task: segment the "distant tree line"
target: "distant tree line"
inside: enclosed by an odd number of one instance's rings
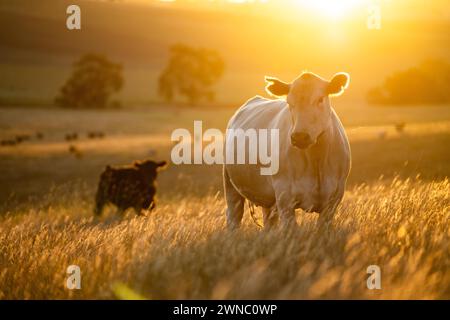
[[[369,90],[367,94],[367,100],[369,104],[389,105],[387,104],[404,105],[427,104],[445,104],[450,103],[450,64],[442,60],[428,60],[415,67],[410,68],[406,70],[397,72],[386,78],[382,85]]]
[[[190,104],[196,103],[202,99],[213,101],[215,97],[214,91],[212,87],[220,78],[224,71],[224,62],[219,53],[213,50],[201,48],[195,48],[180,44],[170,47],[170,57],[167,65],[159,77],[158,86],[158,93],[168,102],[172,102],[177,95],[185,97]]]
[[[163,70],[158,79],[158,93],[166,102],[172,102],[178,97],[184,97],[189,104],[194,104],[202,100],[213,101],[215,97],[213,86],[220,78],[224,71],[224,61],[218,52],[208,49],[191,47],[181,44],[171,46],[168,64]],[[80,108],[105,108],[119,106],[119,101],[111,101],[111,97],[122,89],[124,84],[123,69],[121,64],[112,61],[103,55],[90,53],[83,56],[74,63],[72,72],[55,99],[55,103],[61,107]]]
[[[119,102],[110,102],[111,95],[119,91],[123,86],[124,81],[122,71],[122,65],[112,62],[103,55],[95,54],[86,54],[73,64],[73,70],[71,75],[61,89],[59,94],[55,100],[56,104],[62,107],[79,108],[104,108],[114,106]]]

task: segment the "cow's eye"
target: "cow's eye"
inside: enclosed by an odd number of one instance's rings
[[[318,99],[318,104],[322,104],[324,101],[324,97],[322,97]]]

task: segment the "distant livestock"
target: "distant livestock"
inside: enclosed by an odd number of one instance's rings
[[[79,148],[74,145],[70,145],[68,150],[69,152],[69,153],[73,154],[76,158],[81,159],[83,157],[83,153]]]
[[[0,141],[0,145],[3,146],[15,146],[27,141],[31,140],[31,136],[27,134],[17,134],[19,135],[15,135],[13,139],[5,139]]]
[[[16,140],[17,139],[4,139],[6,140],[1,140],[0,143],[1,146],[16,146],[18,144]]]
[[[87,135],[89,139],[93,139],[100,138],[98,139],[104,138],[105,134],[103,132],[99,131],[91,131],[90,133],[89,131]]]
[[[16,134],[15,139],[17,143],[21,143],[25,141],[27,141],[31,139],[30,135],[26,134],[19,134],[21,135],[17,135]]]
[[[68,141],[73,141],[78,139],[78,134],[76,133],[70,133],[65,135],[65,140]]]
[[[129,208],[135,209],[136,214],[140,215],[145,210],[151,210],[155,208],[156,180],[158,170],[166,166],[166,161],[156,162],[149,160],[144,161],[136,161],[131,165],[119,166],[115,167],[107,166],[101,175],[96,196],[96,202],[94,211],[97,216],[101,215],[105,205],[109,203],[114,204],[117,208],[120,215]]]
[[[398,133],[402,133],[404,131],[406,124],[407,123],[401,122],[396,124],[395,123],[395,128]]]
[[[272,175],[260,175],[261,164],[225,164],[223,170],[224,187],[227,206],[227,223],[231,229],[239,227],[242,219],[245,199],[262,208],[264,225],[271,226],[280,218],[283,225],[295,225],[295,209],[300,208],[307,212],[319,212],[320,225],[328,225],[344,195],[344,191],[351,164],[351,155],[348,140],[342,124],[330,103],[330,96],[341,94],[348,85],[349,77],[347,73],[338,73],[329,81],[309,72],[305,72],[291,83],[286,83],[274,78],[266,78],[268,85],[265,89],[272,95],[287,98],[272,100],[257,96],[247,101],[231,118],[227,127],[227,134],[225,144],[225,156],[235,157],[227,153],[234,151],[234,137],[228,133],[239,130],[245,132],[249,129],[279,129],[279,171]]]

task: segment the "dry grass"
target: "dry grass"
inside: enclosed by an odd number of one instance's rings
[[[206,127],[223,128],[232,110],[180,110],[90,111],[9,109],[0,110],[0,137],[7,138],[20,133],[44,132],[43,141],[30,141],[14,148],[2,147],[0,158],[0,299],[117,298],[117,283],[120,293],[132,292],[150,299],[181,298],[395,298],[450,299],[449,209],[450,205],[450,126],[448,108],[427,108],[339,109],[349,134],[353,166],[344,200],[334,220],[333,227],[325,232],[317,230],[317,215],[298,212],[299,227],[294,230],[259,230],[246,212],[243,228],[233,234],[226,230],[220,166],[171,166],[158,177],[158,208],[148,217],[135,218],[132,213],[123,219],[110,214],[99,220],[93,219],[92,204],[99,173],[106,164],[119,164],[149,157],[149,149],[156,149],[158,159],[169,159],[170,146],[165,139],[175,127],[192,128],[193,119],[203,119]],[[66,290],[66,268],[74,263],[82,270],[82,290]],[[85,154],[80,160],[69,153],[63,138],[66,132],[79,132],[83,138],[75,143]],[[367,290],[368,265],[380,265],[382,290]],[[105,139],[93,142],[85,139],[85,133],[93,128],[105,131]],[[397,133],[392,125],[403,121],[407,123],[405,132]],[[387,133],[383,139],[378,137],[381,130]]]
[[[119,283],[124,283],[147,298],[155,299],[178,298],[262,298],[351,298],[450,299],[449,227],[450,187],[448,178],[438,182],[394,179],[390,182],[380,180],[368,185],[357,186],[348,192],[331,229],[318,233],[315,214],[298,213],[299,227],[294,230],[277,229],[269,231],[259,231],[246,213],[244,227],[239,232],[228,232],[225,227],[223,197],[210,195],[200,198],[191,197],[161,205],[150,217],[135,217],[131,215],[123,220],[108,216],[101,221],[93,221],[90,204],[81,195],[72,195],[72,202],[64,206],[48,206],[38,210],[29,209],[9,213],[0,220],[0,299],[97,298],[114,298],[113,285]],[[72,264],[79,265],[82,271],[82,290],[72,291],[65,289],[66,267]],[[366,286],[366,267],[374,264],[379,265],[382,273],[382,290],[368,290]],[[58,197],[56,190],[52,196]]]

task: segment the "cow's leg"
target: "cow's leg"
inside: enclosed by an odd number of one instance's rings
[[[319,215],[319,225],[323,226],[327,226],[330,225],[332,221],[338,206],[342,200],[344,193],[344,187],[346,186],[343,186],[334,194],[332,198],[327,205]]]
[[[234,187],[231,182],[227,173],[225,166],[223,168],[223,175],[224,189],[225,197],[227,205],[227,212],[226,210],[227,218],[227,224],[230,229],[234,229],[239,228],[243,216],[244,208],[244,204],[245,200]]]
[[[278,217],[275,206],[271,208],[262,208],[263,215],[264,227],[268,229],[274,226],[278,223]]]
[[[101,216],[105,205],[105,195],[103,189],[104,189],[102,185],[100,184],[97,191],[96,196],[94,211],[95,216]]]
[[[104,203],[103,199],[99,196],[97,194],[96,201],[94,211],[95,216],[101,216],[103,211]]]
[[[122,206],[117,206],[116,211],[116,216],[121,216],[121,218],[124,214],[127,208],[121,207]]]
[[[135,206],[137,207],[133,207],[133,209],[135,212],[137,216],[144,216],[146,211],[146,208],[139,206]]]
[[[155,202],[153,198],[152,198],[149,200],[144,201],[144,202],[141,208],[138,213],[139,216],[144,216],[147,214],[145,213],[150,213],[156,206]]]
[[[318,223],[320,227],[324,227],[329,226],[332,222],[336,209],[331,206],[328,209],[328,207],[323,210],[319,215]]]
[[[276,207],[280,217],[281,222],[283,226],[292,226],[296,224],[295,215],[295,211],[294,202],[292,201],[293,197],[289,191],[285,189],[278,190],[275,186],[276,203]]]

